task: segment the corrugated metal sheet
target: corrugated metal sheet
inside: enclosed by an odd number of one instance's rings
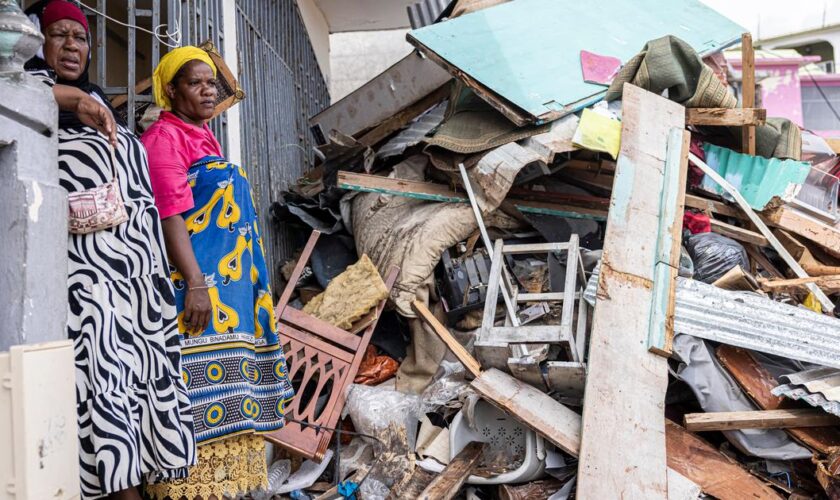
[[[448,100],[445,100],[428,111],[419,117],[407,128],[391,139],[378,150],[376,154],[378,158],[385,158],[402,154],[406,149],[419,143],[428,133],[442,122],[446,111]]]
[[[772,393],[777,396],[781,396],[796,400],[802,400],[815,407],[819,407],[828,412],[840,417],[840,370],[832,368],[821,367],[779,377],[784,382],[789,382],[773,389]]]
[[[773,301],[757,294],[727,291],[695,280],[678,278],[675,296],[675,313],[674,324],[675,332],[775,355],[840,369],[840,320],[805,309]],[[591,304],[595,304],[599,266],[596,266],[584,292],[584,299]]]
[[[739,153],[733,150],[706,143],[704,147],[706,163],[737,189],[755,210],[763,210],[772,199],[777,197],[784,201],[791,201],[801,189],[811,169],[810,164],[801,161],[766,158]],[[705,175],[701,187],[710,192],[730,198],[721,186]]]
[[[420,28],[435,23],[440,16],[454,0],[422,0],[406,7],[412,29]]]

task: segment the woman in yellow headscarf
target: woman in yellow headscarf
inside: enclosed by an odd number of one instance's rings
[[[141,138],[148,152],[151,182],[160,215],[174,283],[182,348],[182,373],[191,400],[198,452],[198,464],[190,470],[188,478],[149,484],[146,490],[152,498],[193,499],[199,497],[205,500],[247,493],[267,483],[265,444],[260,434],[276,430],[284,425],[284,407],[292,395],[271,302],[260,299],[271,296],[258,221],[250,187],[244,169],[225,160],[220,147],[206,123],[213,117],[217,99],[216,69],[206,51],[195,47],[182,47],[164,56],[154,74],[153,88],[157,104],[165,110]]]

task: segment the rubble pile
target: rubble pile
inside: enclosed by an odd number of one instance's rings
[[[313,234],[294,260],[280,264],[287,284],[276,309],[296,397],[287,411],[289,425],[269,438],[277,445],[267,497],[290,494],[293,498],[716,499],[840,498],[840,323],[833,305],[840,295],[840,216],[836,170],[840,159],[824,140],[755,106],[751,40],[743,29],[693,0],[678,0],[649,10],[630,2],[586,14],[610,23],[621,21],[626,7],[649,22],[623,23],[610,39],[571,12],[564,22],[582,26],[552,34],[542,30],[568,3],[542,0],[455,2],[438,22],[408,33],[418,50],[346,98],[311,119],[322,160],[272,210],[276,221]],[[742,70],[735,72],[721,51],[740,41]]]

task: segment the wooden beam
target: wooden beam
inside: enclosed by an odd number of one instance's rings
[[[684,130],[685,109],[679,104],[626,83],[623,89],[622,145],[617,164],[604,245],[598,294],[599,299],[593,313],[583,411],[581,448],[578,471],[578,498],[639,498],[664,500],[667,496],[665,441],[664,397],[667,384],[667,360],[647,350],[653,304],[654,269],[664,253],[653,242],[659,238],[663,199],[664,169],[671,129]]]
[[[712,232],[726,236],[740,242],[766,247],[770,247],[771,246],[767,238],[758,233],[723,222],[715,219],[711,219],[711,226]]]
[[[742,55],[742,97],[741,108],[755,108],[755,67],[754,52],[752,42],[752,37],[750,33],[744,33],[742,36],[742,43],[741,47]],[[756,155],[756,134],[754,125],[744,125],[742,132],[742,151],[750,155]]]
[[[450,500],[455,497],[459,490],[478,463],[487,444],[482,442],[470,442],[465,448],[458,453],[446,467],[423,491],[417,498],[421,500]]]
[[[581,420],[578,414],[551,398],[547,394],[496,369],[489,369],[471,383],[471,387],[484,398],[529,427],[552,443],[573,456],[577,456],[580,450]]]
[[[748,498],[754,500],[782,500],[782,497],[771,488],[742,467],[739,463],[723,454],[703,439],[693,434],[677,424],[666,420],[667,454],[669,467],[699,485],[705,493],[721,500],[742,500]]]
[[[811,216],[789,207],[783,206],[774,210],[767,211],[762,214],[769,225],[775,226],[819,244],[827,253],[840,259],[840,229],[828,225]]]
[[[764,125],[766,120],[766,109],[754,108],[686,108],[686,125],[709,126],[725,126]]]
[[[421,301],[415,300],[412,304],[412,308],[425,323],[432,328],[441,340],[445,343],[447,347],[473,376],[477,378],[481,375],[481,368],[477,360],[469,354],[462,344],[455,339],[444,325],[440,323],[430,310]]]
[[[699,413],[685,414],[684,423],[686,429],[693,432],[734,430],[745,429],[773,429],[799,427],[813,427],[836,426],[840,425],[840,418],[819,409],[781,409],[777,410]]]
[[[721,345],[716,351],[716,356],[723,366],[741,387],[746,395],[762,410],[790,409],[795,406],[795,402],[771,394],[771,390],[780,383],[754,358],[748,350],[727,345]],[[840,429],[833,427],[821,427],[819,428],[791,428],[785,429],[789,435],[809,448],[822,453],[830,453],[831,449],[840,445]]]
[[[766,292],[801,291],[808,292],[804,285],[811,283],[815,284],[827,293],[835,293],[840,292],[840,275],[822,276],[805,278],[791,279],[773,280],[759,279],[760,288]]]
[[[712,214],[712,213],[735,218],[742,219],[746,218],[742,211],[724,202],[709,199],[699,196],[691,194],[686,194],[685,203],[687,207],[698,209],[708,214]]]
[[[437,202],[469,203],[466,194],[451,190],[446,186],[434,183],[392,178],[381,176],[343,171],[338,171],[337,186],[342,189],[364,192],[386,194]],[[507,201],[522,212],[552,215],[564,217],[577,218],[601,221],[606,220],[606,209],[591,208],[529,200],[508,199]]]

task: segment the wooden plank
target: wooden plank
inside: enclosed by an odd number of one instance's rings
[[[505,245],[501,248],[503,253],[511,255],[536,253],[543,254],[551,252],[557,252],[565,250],[570,247],[570,243],[546,243],[524,244]]]
[[[671,421],[666,421],[667,452],[669,467],[700,486],[704,492],[721,500],[779,500],[783,498],[772,489],[747,471],[732,459],[724,455],[704,440]]]
[[[754,211],[738,190],[702,160],[690,153],[691,161],[702,170],[706,176],[710,178],[724,189],[736,202],[755,226],[768,241],[773,248],[790,268],[798,278],[804,278],[809,276]],[[834,309],[834,303],[818,287],[812,284],[807,284],[808,288],[820,303],[825,312],[831,313]]]
[[[753,245],[744,245],[745,249],[752,260],[759,265],[766,271],[772,275],[779,278],[785,278],[784,274],[763,254],[759,248]]]
[[[700,210],[709,214],[713,213],[735,218],[742,219],[746,218],[742,211],[724,202],[709,199],[699,196],[691,194],[686,194],[685,201],[685,205],[688,207]]]
[[[435,474],[427,471],[417,466],[408,480],[394,486],[388,496],[386,500],[416,499],[422,492],[431,482],[435,478]]]
[[[557,402],[543,392],[512,377],[496,369],[489,369],[471,383],[471,387],[484,398],[532,429],[549,441],[571,455],[577,456],[580,446],[580,416],[565,406]]]
[[[805,285],[809,283],[814,283],[827,293],[835,293],[840,292],[840,275],[824,276],[806,278],[773,280],[759,279],[759,283],[762,290],[769,292],[798,291],[803,291]]]
[[[309,124],[319,144],[324,144],[332,129],[336,129],[347,135],[355,136],[379,124],[430,94],[450,80],[450,76],[436,64],[414,52],[412,52],[361,87],[311,118]]]
[[[840,258],[840,229],[828,225],[809,215],[803,213],[792,208],[783,206],[774,210],[764,212],[763,215],[768,224],[775,226],[819,244],[826,252],[835,257]]]
[[[460,193],[442,185],[433,183],[392,178],[367,174],[339,171],[338,176],[337,187],[349,190],[393,195],[430,201],[443,202],[470,203],[465,193]],[[579,218],[602,221],[606,219],[606,210],[529,200],[508,199],[507,201],[522,212],[552,215],[573,218]]]
[[[486,337],[494,342],[509,343],[570,343],[572,340],[571,335],[566,331],[562,329],[560,325],[537,325],[535,326],[505,327],[492,327],[489,331]]]
[[[475,377],[481,376],[481,368],[477,360],[471,356],[460,342],[455,339],[444,325],[440,323],[428,308],[422,302],[415,300],[412,304],[412,308],[425,323],[430,326],[441,339],[470,373]]]
[[[524,302],[547,301],[563,301],[565,296],[565,292],[550,292],[546,293],[533,293],[517,294],[517,302],[521,303]]]
[[[583,411],[582,438],[578,479],[578,499],[617,498],[665,499],[667,495],[665,440],[664,397],[667,384],[667,360],[648,351],[648,337],[653,300],[652,283],[657,254],[654,243],[660,228],[663,175],[670,130],[684,128],[685,109],[678,104],[625,83],[623,96],[622,144],[617,166],[604,245],[597,304],[593,314]]]
[[[716,351],[717,358],[753,402],[762,410],[788,409],[796,406],[795,402],[771,394],[772,389],[779,385],[777,380],[763,367],[758,363],[748,350],[725,345],[721,345]],[[829,427],[825,428],[790,428],[785,430],[789,435],[811,449],[823,453],[829,453],[831,448],[840,446],[840,429]]]
[[[752,126],[764,125],[766,120],[766,109],[756,108],[686,108],[686,125],[709,126],[735,126],[754,125]]]
[[[711,219],[711,226],[712,232],[726,236],[740,242],[766,247],[770,247],[771,246],[767,238],[758,233],[742,228],[715,219]]]
[[[500,500],[542,500],[550,498],[553,494],[559,491],[567,481],[561,481],[553,478],[534,481],[520,485],[500,485],[498,493]]]
[[[755,69],[754,52],[752,42],[752,36],[749,32],[742,35],[741,53],[742,51],[742,85],[741,108],[755,108]],[[742,129],[742,151],[750,155],[756,155],[756,147],[755,142],[756,138],[755,125],[745,125]]]
[[[819,427],[840,425],[840,418],[819,409],[781,409],[777,410],[698,413],[685,414],[684,419],[684,427],[691,432],[748,429],[771,429],[801,427]]]
[[[488,443],[478,442],[470,442],[464,449],[459,452],[439,475],[433,479],[431,483],[425,488],[418,498],[422,500],[450,500],[455,497],[459,490],[478,463],[483,451]]]
[[[648,338],[648,347],[651,352],[667,357],[671,356],[674,333],[673,325],[674,317],[676,281],[678,275],[683,223],[685,188],[686,184],[690,143],[690,134],[684,130],[675,128],[669,133],[667,156],[664,169],[659,225],[657,239],[657,252],[653,283],[653,301]]]

